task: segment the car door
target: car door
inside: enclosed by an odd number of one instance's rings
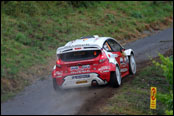
[[[116,54],[117,57],[115,57],[116,61],[118,62],[120,67],[120,71],[122,75],[126,72],[128,71],[128,64],[126,58],[126,57],[123,52],[124,52],[124,50],[121,45],[114,40],[113,39],[109,39],[108,42],[108,43],[112,50],[112,52],[111,50],[112,54]]]

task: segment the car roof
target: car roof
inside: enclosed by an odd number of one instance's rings
[[[101,47],[102,47],[104,42],[108,39],[110,38],[113,39],[110,37],[94,37],[84,38],[84,37],[81,39],[77,39],[69,42],[64,46],[72,46],[76,45],[89,44],[95,44]]]
[[[99,49],[103,48],[103,45],[106,40],[111,39],[115,41],[122,47],[123,47],[118,41],[111,37],[100,37],[96,35],[92,36],[82,37],[79,39],[77,39],[69,42],[63,46],[58,48],[57,49],[56,53],[59,54],[67,52],[71,52],[75,47],[84,46],[85,49]]]

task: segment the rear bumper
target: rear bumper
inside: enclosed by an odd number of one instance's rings
[[[55,68],[52,73],[52,78],[56,78],[57,85],[61,88],[67,88],[80,87],[91,86],[91,82],[94,80],[96,81],[98,85],[102,85],[107,84],[110,80],[110,73],[111,71],[115,71],[115,65],[113,63],[103,62],[105,63],[97,64],[93,64],[91,68],[91,70],[72,71],[68,73],[67,74],[65,69],[58,70],[60,69]],[[75,78],[77,76],[81,76],[83,77],[83,75],[89,75],[89,78]],[[81,84],[81,81],[85,81],[83,82]],[[86,81],[88,82],[85,82]]]
[[[86,87],[91,86],[92,81],[94,80],[96,81],[98,85],[104,85],[108,83],[106,80],[102,80],[99,76],[99,74],[95,73],[84,73],[86,74],[71,75],[64,77],[63,81],[64,80],[60,87],[61,88],[71,88],[82,87]],[[57,78],[56,80],[58,81]]]

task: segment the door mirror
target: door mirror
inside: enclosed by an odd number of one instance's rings
[[[121,53],[125,51],[125,48],[122,48],[121,46],[120,51]]]

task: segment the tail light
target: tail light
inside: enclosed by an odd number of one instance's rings
[[[60,68],[61,67],[60,63],[60,59],[59,58],[56,62],[56,67]]]
[[[100,57],[99,63],[101,63],[107,60],[107,58],[106,54],[102,51],[102,53]]]

